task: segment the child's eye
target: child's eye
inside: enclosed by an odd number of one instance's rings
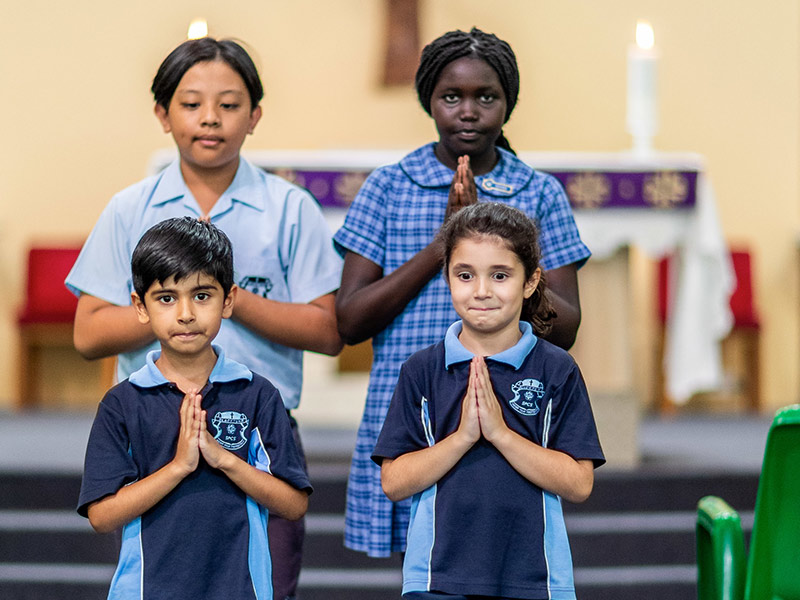
[[[223,103],[222,102],[221,107],[226,110],[235,110],[239,108],[240,104],[236,103]]]
[[[471,273],[463,272],[462,273],[458,273],[456,276],[459,280],[464,281],[470,281],[473,277]]]
[[[184,108],[191,110],[197,109],[200,105],[198,102],[182,102],[181,105]]]
[[[451,93],[447,94],[446,94],[442,97],[445,103],[451,104],[456,103],[458,100],[458,95]]]
[[[485,104],[489,104],[496,100],[496,96],[492,94],[482,94],[480,97],[480,101]]]
[[[170,295],[162,295],[157,298],[157,302],[164,304],[169,304],[173,303],[176,299],[172,296]]]
[[[508,274],[503,272],[498,272],[494,274],[493,278],[498,281],[503,281],[507,279],[508,278]]]
[[[200,292],[195,295],[195,300],[202,302],[203,301],[207,300],[211,297],[208,293],[204,292]]]

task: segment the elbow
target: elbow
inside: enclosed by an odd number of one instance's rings
[[[343,350],[344,342],[339,332],[335,328],[331,335],[330,335],[322,342],[318,351],[323,354],[330,356],[336,356]]]
[[[87,515],[89,522],[94,531],[101,534],[105,534],[110,533],[116,530],[119,526],[111,519],[106,518],[100,513],[103,511],[98,511],[95,506],[90,506]]]
[[[289,521],[298,521],[304,517],[308,509],[308,502],[309,494],[305,491],[298,491],[296,497],[280,516]]]
[[[385,465],[381,469],[381,486],[383,491],[387,498],[393,502],[398,502],[403,500],[408,497],[399,487],[392,476],[391,468]]]
[[[74,328],[73,337],[73,343],[76,350],[85,360],[94,360],[106,357],[98,343],[92,340],[81,331],[80,327],[76,324]]]
[[[404,495],[395,490],[388,488],[384,485],[382,485],[383,490],[388,499],[394,502],[399,502],[408,497]]]
[[[102,534],[113,533],[117,528],[108,523],[104,523],[101,521],[92,520],[90,517],[90,523],[95,532]]]
[[[585,502],[590,496],[593,489],[593,473],[589,472],[587,475],[579,479],[562,497],[569,502],[577,504]]]
[[[356,311],[350,308],[349,305],[341,300],[342,296],[337,295],[336,312],[336,318],[338,333],[340,338],[344,344],[351,345],[355,345],[367,340],[371,337],[368,333],[364,331],[364,324],[363,313],[359,316]]]
[[[348,319],[344,314],[337,312],[337,324],[339,336],[343,343],[349,345],[355,345],[370,339],[371,335],[368,332],[364,331],[363,322],[358,319]]]

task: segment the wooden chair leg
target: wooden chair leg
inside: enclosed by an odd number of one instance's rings
[[[654,383],[656,398],[656,411],[661,414],[667,415],[674,414],[677,410],[675,403],[671,400],[666,391],[666,384],[663,365],[665,350],[665,326],[659,325],[657,332],[657,354],[655,364],[655,372]]]
[[[39,353],[39,351],[35,344],[24,334],[22,334],[19,347],[18,358],[19,363],[18,372],[18,390],[17,407],[20,409],[26,409],[37,404],[38,400]]]
[[[748,405],[749,410],[755,413],[759,412],[761,407],[760,398],[760,337],[758,329],[747,328],[740,331],[744,341],[745,373],[744,377],[745,381],[743,389]]]

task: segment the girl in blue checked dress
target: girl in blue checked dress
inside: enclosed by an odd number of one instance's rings
[[[415,150],[398,163],[375,170],[365,182],[333,240],[346,260],[335,305],[341,337],[350,345],[371,338],[374,356],[365,410],[360,427],[350,473],[346,513],[345,546],[377,557],[405,549],[410,502],[393,503],[382,493],[379,468],[369,459],[382,426],[401,366],[411,354],[440,340],[456,318],[445,281],[439,276],[441,265],[438,245],[432,240],[446,218],[465,206],[490,199],[519,208],[538,224],[549,298],[557,314],[547,339],[567,349],[573,343],[580,321],[577,269],[591,254],[580,239],[566,195],[556,179],[532,169],[514,155],[501,132],[516,103],[519,89],[519,73],[512,48],[496,36],[474,29],[468,33],[453,30],[425,47],[415,79],[419,100],[436,125],[440,140]]]
[[[593,489],[593,468],[604,461],[586,389],[577,365],[567,352],[538,337],[548,332],[552,313],[540,267],[535,225],[523,212],[501,203],[481,203],[464,208],[446,222],[441,232],[445,274],[458,320],[449,327],[443,340],[412,355],[404,365],[372,458],[381,465],[383,489],[391,500],[413,497],[403,575],[403,593],[409,598],[575,600],[571,559],[560,499],[582,503]]]

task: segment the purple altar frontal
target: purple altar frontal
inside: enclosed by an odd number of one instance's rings
[[[567,152],[519,152],[521,159],[538,170],[552,174],[563,184],[574,210],[590,213],[602,209],[629,209],[655,212],[692,210],[696,207],[698,192],[698,176],[705,170],[704,159],[695,153],[655,152],[645,155],[639,155],[628,152],[602,153]],[[308,189],[324,208],[347,209],[368,174],[378,166],[399,161],[407,152],[403,150],[377,150],[332,150],[328,151],[276,150],[247,151],[243,154],[256,165]],[[154,153],[147,172],[154,173],[164,168],[177,155],[173,149]]]
[[[627,209],[690,209],[695,207],[698,174],[697,170],[663,170],[641,171],[540,169],[555,176],[564,187],[574,209],[622,208]],[[309,190],[322,206],[346,208],[352,201],[370,170],[366,169],[343,169],[331,170],[283,167],[264,167],[269,171]]]

